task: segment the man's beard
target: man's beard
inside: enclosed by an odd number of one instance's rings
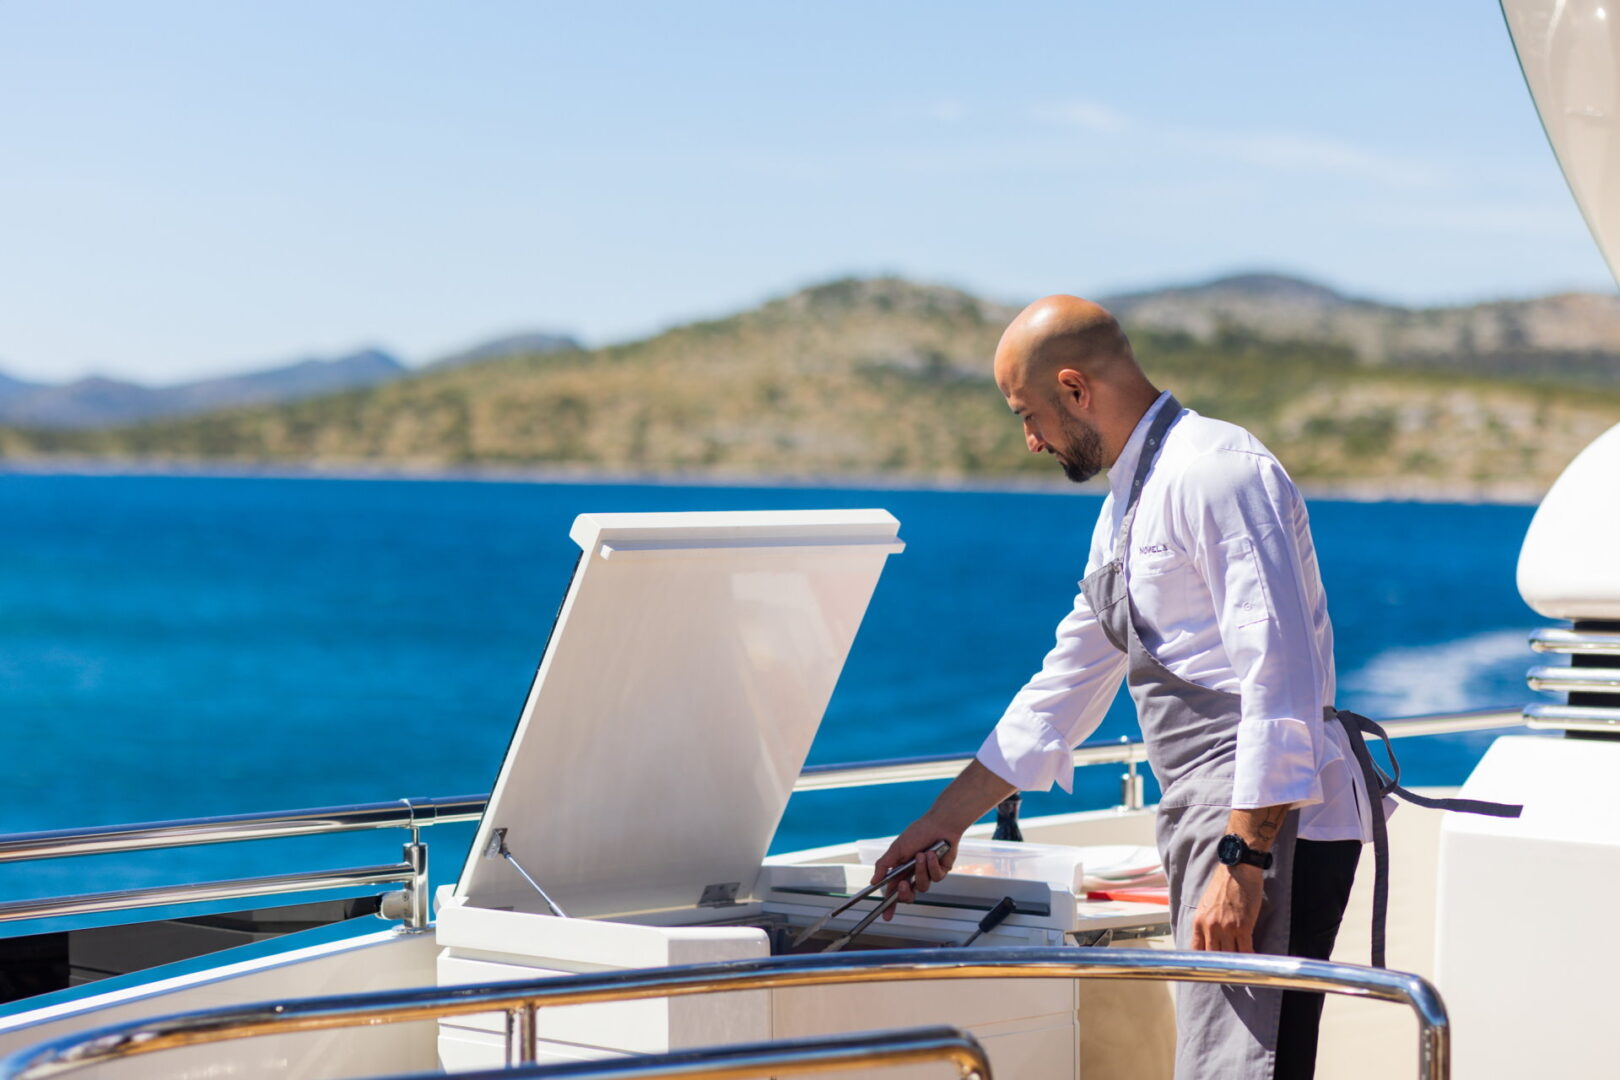
[[[1096,429],[1065,412],[1059,412],[1060,430],[1066,445],[1060,449],[1055,444],[1052,448],[1068,479],[1076,483],[1084,483],[1097,475],[1103,467],[1101,437]]]

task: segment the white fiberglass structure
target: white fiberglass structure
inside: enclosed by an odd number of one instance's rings
[[[583,515],[572,530],[581,557],[491,795],[195,822],[0,839],[0,858],[35,858],[356,828],[405,827],[413,835],[403,862],[302,879],[307,888],[403,883],[405,889],[272,939],[265,919],[226,924],[135,923],[68,940],[62,989],[15,1002],[0,1020],[0,1076],[154,1076],[363,1077],[505,1067],[521,1045],[534,1065],[574,1068],[716,1044],[795,1040],[943,1022],[970,1032],[999,1076],[1030,1080],[1168,1077],[1175,1016],[1163,983],[1045,978],[799,986],[529,1009],[418,1010],[396,1024],[281,1025],[300,998],[411,991],[444,1001],[447,987],[500,987],[710,964],[769,964],[836,943],[864,914],[858,907],[808,934],[870,875],[856,842],[769,858],[765,854],[793,791],[949,777],[962,759],[802,768],[886,560],[904,551],[898,521],[880,509],[779,513]],[[1605,1021],[1620,950],[1602,930],[1620,879],[1620,425],[1579,455],[1547,496],[1524,543],[1517,581],[1528,604],[1555,624],[1535,632],[1533,649],[1570,660],[1533,668],[1531,688],[1563,696],[1523,710],[1542,733],[1498,738],[1462,790],[1467,796],[1525,804],[1517,821],[1404,811],[1391,821],[1390,966],[1433,980],[1451,1011],[1451,1044],[1434,1042],[1439,999],[1417,1009],[1419,1025],[1374,999],[1401,977],[1386,975],[1327,1003],[1318,1075],[1327,1079],[1398,1075],[1495,1077],[1605,1075],[1612,1071]],[[1133,865],[1152,844],[1154,808],[1139,804],[1140,747],[1081,747],[1076,764],[1125,767],[1120,806],[1022,822],[1025,840],[1074,853],[1036,865],[994,850],[853,940],[867,959],[941,947],[1030,948],[1149,963],[1132,945],[1163,933],[1169,910],[1151,891],[1109,893],[1104,868]],[[1612,270],[1620,253],[1620,16],[1606,0],[1503,0],[1529,88],[1576,199]],[[477,836],[457,881],[429,906],[420,828],[477,817]],[[256,1010],[252,1038],[188,1039],[158,1055],[158,1017],[220,1007]],[[1395,736],[1520,725],[1517,711],[1392,722]],[[1358,881],[1336,960],[1365,962],[1371,872]],[[156,903],[148,892],[59,899],[50,914]],[[254,879],[186,891],[182,897],[270,895],[288,882]],[[937,1066],[909,1065],[881,1076],[943,1076]],[[236,934],[234,949],[175,943]],[[97,1029],[122,1032],[88,1044],[78,1036]]]

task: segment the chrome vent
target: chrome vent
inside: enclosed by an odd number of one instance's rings
[[[1567,704],[1530,704],[1523,713],[1530,727],[1605,734],[1620,737],[1620,622],[1577,622],[1569,627],[1544,627],[1532,632],[1529,645],[1535,652],[1569,655],[1569,665],[1538,665],[1530,670],[1526,679],[1530,688],[1539,692],[1568,694]]]

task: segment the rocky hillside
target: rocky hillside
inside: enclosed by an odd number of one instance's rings
[[[1601,385],[1620,384],[1620,295],[1579,293],[1451,307],[1407,308],[1348,297],[1321,285],[1276,275],[1255,274],[1226,277],[1205,283],[1113,297],[1103,301],[1132,327],[1186,333],[1207,344],[1234,332],[1272,341],[1328,343],[1345,346],[1365,365],[1501,374],[1517,378],[1550,378]]]
[[[272,407],[242,409],[107,431],[0,430],[0,455],[17,461],[55,457],[423,469],[495,466],[623,473],[963,479],[1026,476],[1062,485],[1050,460],[1032,456],[988,375],[988,358],[1013,309],[947,288],[878,279],[837,281],[805,290],[728,318],[685,325],[643,341],[601,349],[527,353],[443,368],[356,391]],[[1303,481],[1390,494],[1534,496],[1588,440],[1620,420],[1620,379],[1584,370],[1571,379],[1549,369],[1500,376],[1437,353],[1433,362],[1395,353],[1373,355],[1332,329],[1361,309],[1360,303],[1303,288],[1289,329],[1252,329],[1241,305],[1215,306],[1202,294],[1172,322],[1163,296],[1120,303],[1148,373],[1195,408],[1251,426]],[[1194,309],[1216,313],[1210,324],[1191,322]],[[1303,312],[1313,304],[1328,323],[1314,325]],[[1256,310],[1276,300],[1245,291]]]

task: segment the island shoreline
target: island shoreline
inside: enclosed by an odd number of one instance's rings
[[[119,459],[54,457],[0,458],[0,476],[52,476],[367,481],[398,481],[581,485],[834,489],[884,491],[933,491],[984,494],[1105,495],[1108,487],[1102,479],[1080,484],[1031,476],[971,477],[888,474],[779,474],[736,472],[635,472],[560,466],[516,467],[483,465],[431,466],[298,463],[257,463],[172,459]],[[1348,502],[1400,502],[1537,506],[1547,490],[1540,484],[1493,481],[1470,484],[1411,477],[1398,482],[1377,478],[1336,481],[1311,480],[1298,484],[1308,499]]]

